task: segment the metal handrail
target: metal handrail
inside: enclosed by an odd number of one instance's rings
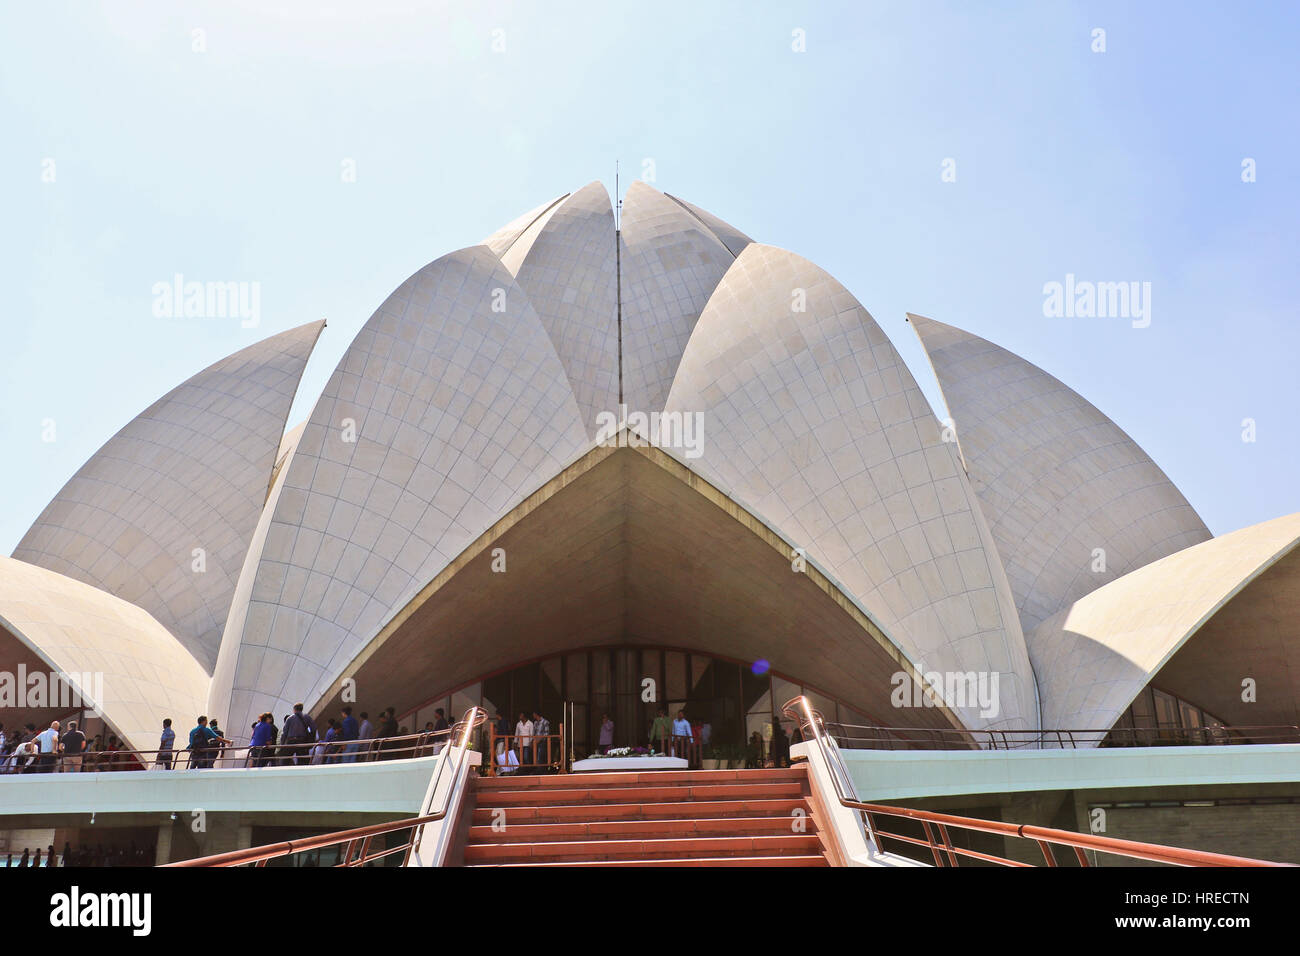
[[[858,800],[850,775],[837,746],[831,746],[822,716],[802,694],[784,704],[783,713],[797,723],[805,739],[815,743],[829,771],[838,802],[843,806],[858,812],[877,851],[883,852],[882,839],[886,838],[930,849],[936,866],[958,866],[960,856],[1006,866],[1027,866],[1031,864],[955,846],[948,832],[949,828],[1035,840],[1048,867],[1058,866],[1051,846],[1056,845],[1071,848],[1080,866],[1090,866],[1085,851],[1102,852],[1139,860],[1184,866],[1282,867],[1288,864],[1086,834],[1057,829],[977,819],[914,809],[867,803]],[[908,819],[921,823],[925,839],[880,830],[874,818],[878,816]]]
[[[139,772],[154,767],[173,769],[223,769],[327,765],[436,755],[433,750],[450,739],[453,729],[390,737],[377,737],[353,740],[315,741],[298,744],[277,744],[258,747],[252,745],[215,747],[197,753],[188,748],[144,751],[127,748],[110,751],[96,751],[77,755],[55,754],[49,773],[59,773],[62,766],[78,760],[78,772]],[[7,766],[15,754],[0,755],[0,765]],[[312,764],[315,748],[322,748],[320,764]],[[11,773],[33,772],[14,769],[0,770],[0,779]],[[29,755],[16,755],[19,760],[27,760]]]
[[[421,837],[424,825],[442,820],[451,812],[450,788],[441,807],[435,811],[417,817],[207,856],[164,865],[168,867],[230,867],[251,864],[264,867],[268,860],[297,853],[340,845],[346,846],[335,868],[359,867],[402,852],[405,863]],[[463,769],[472,733],[489,718],[483,707],[473,706],[450,732],[453,739],[459,739],[458,754],[453,780],[458,777]],[[401,831],[411,831],[408,840],[396,847],[387,847],[372,853],[369,848],[374,838]],[[440,752],[430,791],[436,793],[437,785],[449,763],[449,753],[458,746],[454,744]]]
[[[1266,743],[1300,743],[1300,725],[1267,725],[1249,726],[1217,725],[1195,728],[1154,727],[1072,728],[1031,730],[1005,729],[972,730],[928,727],[897,727],[828,722],[831,735],[848,745],[867,744],[862,749],[1015,749],[1035,746],[1074,749],[1086,747],[1134,747],[1168,745],[1246,745]]]

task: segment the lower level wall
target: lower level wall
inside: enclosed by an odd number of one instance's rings
[[[88,813],[63,818],[59,815],[13,815],[0,817],[0,868],[8,858],[16,866],[26,848],[32,857],[39,848],[44,859],[51,844],[61,858],[66,844],[74,850],[85,848],[117,865],[155,865],[183,860],[404,818],[410,814],[266,812],[256,813],[217,812],[204,814],[177,814],[175,820],[161,814],[98,814],[91,823]]]

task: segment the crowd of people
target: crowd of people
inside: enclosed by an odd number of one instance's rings
[[[660,753],[687,759],[692,767],[699,767],[705,751],[712,742],[712,726],[706,722],[688,719],[683,709],[678,710],[675,717],[670,718],[667,709],[660,707],[650,727],[648,736],[650,747]],[[780,722],[773,722],[771,739],[765,744],[763,737],[757,730],[752,733],[745,747],[746,768],[790,767],[790,748],[792,741]],[[615,725],[607,713],[603,713],[599,729],[597,751],[602,754],[606,753],[613,747]],[[802,740],[796,728],[794,742]]]
[[[299,702],[277,725],[273,713],[263,713],[251,727],[249,747],[227,755],[235,746],[214,717],[199,716],[182,749],[177,749],[177,736],[170,718],[163,721],[156,754],[141,754],[128,747],[114,734],[87,736],[73,719],[64,728],[57,720],[41,731],[32,722],[10,730],[0,723],[0,773],[40,773],[161,769],[208,769],[217,765],[257,767],[341,763],[437,754],[442,748],[451,725],[442,707],[415,734],[397,722],[395,707],[388,707],[372,722],[369,713],[344,706],[338,717],[327,718],[322,728]],[[543,772],[562,763],[558,736],[552,733],[551,722],[538,711],[520,712],[513,725],[498,709],[489,725],[496,773],[514,773],[525,768]],[[698,767],[703,749],[711,744],[711,725],[688,719],[682,709],[672,719],[662,706],[648,729],[649,746],[671,756],[682,756]],[[756,730],[746,743],[746,767],[789,766],[791,739],[777,722],[767,745]],[[614,746],[615,725],[608,713],[602,714],[597,737],[597,751],[604,754]]]
[[[352,706],[344,706],[338,718],[327,718],[323,728],[298,702],[278,726],[272,713],[263,713],[250,729],[250,743],[246,750],[236,748],[215,717],[199,716],[182,749],[177,747],[177,735],[170,718],[163,720],[156,753],[140,753],[128,747],[114,734],[98,734],[89,740],[74,719],[64,727],[57,720],[41,731],[32,722],[10,731],[0,722],[0,773],[36,773],[160,769],[207,769],[218,765],[255,767],[339,763],[437,754],[451,728],[443,709],[438,707],[422,731],[414,733],[397,723],[395,707],[387,707],[373,723],[365,710],[354,716]]]
[[[13,851],[6,852],[1,862],[4,868],[27,867],[104,867],[155,866],[155,846],[138,847],[133,841],[129,847],[123,846],[86,845],[74,848],[66,841],[60,854],[51,843],[44,851],[39,847],[35,851],[25,847],[20,854]]]
[[[73,720],[62,729],[59,721],[53,721],[45,730],[38,730],[33,722],[8,728],[0,722],[0,773],[33,773],[125,770],[143,769],[139,757],[114,734],[99,734],[89,737],[79,729],[78,722]]]

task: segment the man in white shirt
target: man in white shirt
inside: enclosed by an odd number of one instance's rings
[[[36,735],[33,741],[37,745],[38,754],[36,765],[31,772],[48,773],[54,771],[56,761],[60,746],[59,723],[56,719],[45,731]]]
[[[672,724],[674,755],[690,760],[690,745],[692,741],[692,728],[683,711],[679,710]]]
[[[515,730],[516,745],[519,755],[520,766],[526,766],[532,763],[532,739],[534,732],[533,722],[521,711]]]

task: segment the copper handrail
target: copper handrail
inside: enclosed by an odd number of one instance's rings
[[[449,790],[442,806],[434,812],[412,818],[223,853],[163,865],[169,867],[230,867],[251,864],[262,866],[271,859],[342,844],[344,848],[336,867],[348,868],[362,866],[402,852],[406,863],[426,824],[444,819],[451,810]],[[453,749],[459,749],[453,781],[463,770],[472,732],[489,718],[482,707],[475,706],[470,708],[450,732],[453,739],[458,738],[460,744],[447,747],[440,753],[430,792],[436,793],[436,786],[449,762],[448,756]],[[396,847],[386,847],[371,853],[370,846],[374,838],[401,831],[411,831],[406,841]]]
[[[1031,747],[1074,749],[1104,745],[1117,748],[1168,745],[1204,746],[1235,746],[1268,743],[1300,743],[1300,725],[1218,725],[1195,728],[1154,727],[1072,728],[1029,730],[993,729],[971,730],[950,728],[868,725],[827,722],[828,732],[846,745],[863,745],[856,749],[1013,749]]]
[[[929,849],[936,866],[958,866],[960,856],[1004,866],[1029,866],[1024,862],[955,846],[948,833],[949,828],[1034,840],[1039,846],[1048,867],[1059,865],[1052,850],[1053,845],[1072,848],[1079,866],[1090,866],[1085,851],[1090,850],[1139,860],[1183,866],[1242,867],[1280,867],[1293,865],[1229,855],[1139,842],[1043,827],[984,820],[900,807],[868,803],[858,800],[851,776],[837,746],[830,745],[822,716],[803,695],[786,702],[782,710],[817,747],[828,769],[838,802],[843,806],[858,812],[877,851],[883,852],[882,839],[891,839]],[[875,823],[878,816],[908,819],[920,822],[925,839],[883,831]]]

